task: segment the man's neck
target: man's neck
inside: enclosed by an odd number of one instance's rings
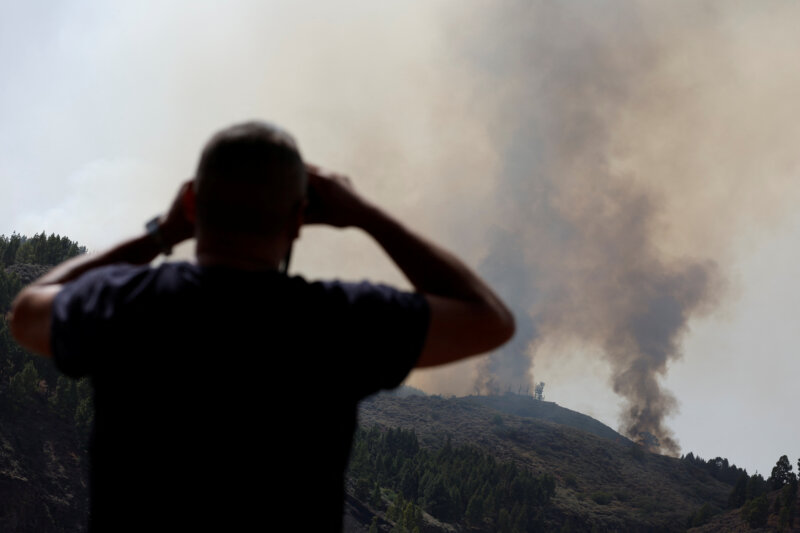
[[[244,235],[197,235],[196,255],[198,264],[205,266],[217,266],[250,271],[278,270],[286,257],[290,246],[278,238],[269,239],[258,236]]]

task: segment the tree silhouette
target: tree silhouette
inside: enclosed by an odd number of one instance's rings
[[[792,472],[792,466],[786,455],[782,455],[773,468],[769,479],[770,487],[773,490],[781,489],[785,485],[795,478],[794,474]]]

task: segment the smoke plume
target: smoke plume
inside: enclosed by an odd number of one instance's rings
[[[535,380],[550,382],[553,367],[574,382],[597,364],[585,358],[597,354],[610,370],[610,386],[624,401],[620,430],[672,453],[678,448],[665,423],[678,404],[661,383],[672,362],[680,357],[683,338],[696,318],[718,307],[731,271],[731,242],[741,249],[795,209],[800,197],[800,71],[797,67],[799,3],[786,0],[751,2],[693,0],[497,1],[381,2],[366,0],[267,2],[232,0],[224,4],[189,1],[117,3],[67,0],[57,11],[36,2],[10,3],[0,19],[2,86],[0,137],[0,233],[63,233],[95,250],[141,231],[142,223],[167,207],[180,182],[193,173],[200,148],[213,131],[240,120],[265,117],[293,131],[309,161],[347,173],[362,193],[478,268],[512,306],[517,318],[518,336],[501,351],[487,358],[412,376],[411,382],[433,393],[530,389]],[[292,270],[309,278],[369,279],[403,285],[403,275],[360,233],[308,228],[295,249]],[[575,369],[563,362],[571,352],[583,367]]]
[[[475,103],[500,150],[501,170],[494,212],[496,225],[487,238],[491,244],[481,270],[515,308],[519,327],[514,341],[478,365],[475,390],[486,393],[532,385],[533,364],[544,341],[552,347],[580,344],[601,350],[610,366],[613,390],[625,400],[620,422],[622,433],[657,450],[677,455],[679,447],[664,420],[678,408],[676,398],[659,384],[671,362],[681,356],[681,341],[692,319],[713,309],[721,298],[724,276],[717,263],[727,237],[709,212],[686,210],[673,226],[667,224],[681,207],[694,204],[720,175],[731,185],[749,182],[748,176],[715,153],[721,142],[738,142],[704,137],[726,97],[725,84],[747,94],[734,65],[737,37],[711,4],[677,4],[667,17],[657,8],[642,4],[524,2],[509,1],[468,14],[478,25],[459,20],[459,31],[466,42],[460,56],[474,68],[473,90],[484,100]],[[711,226],[714,238],[700,245],[689,234],[694,231],[707,237]],[[717,203],[711,204],[722,218],[727,211]],[[780,162],[790,168],[795,158]],[[690,118],[681,125],[675,117]]]

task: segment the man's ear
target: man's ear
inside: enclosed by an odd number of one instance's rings
[[[194,183],[192,180],[185,189],[183,194],[182,201],[185,215],[188,220],[193,223],[196,223],[196,196],[194,188]]]

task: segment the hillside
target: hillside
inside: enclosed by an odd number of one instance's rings
[[[631,441],[606,425],[587,415],[560,406],[554,402],[540,401],[534,400],[532,396],[509,393],[500,395],[482,396],[472,396],[458,399],[461,401],[474,402],[508,414],[541,420],[581,430],[594,435],[612,440],[630,444]]]
[[[39,277],[55,264],[86,250],[66,237],[41,233],[30,238],[16,234],[9,237],[0,234],[0,531],[20,533],[76,532],[85,531],[88,508],[88,469],[86,446],[88,430],[92,418],[91,391],[87,381],[74,382],[59,375],[50,361],[25,352],[12,339],[4,316],[21,287]]]
[[[502,462],[510,462],[536,475],[551,474],[555,480],[555,494],[545,511],[545,530],[586,531],[685,531],[689,515],[705,504],[716,510],[724,509],[732,487],[689,462],[650,453],[620,437],[608,438],[536,417],[541,412],[542,418],[580,420],[580,425],[585,425],[584,415],[565,410],[551,403],[526,409],[519,402],[528,398],[479,397],[451,398],[413,396],[404,398],[380,394],[362,403],[359,420],[362,427],[401,428],[414,431],[421,447],[441,448],[449,437],[453,445],[472,445],[484,450]],[[350,523],[351,531],[359,531],[358,526]],[[447,531],[443,527],[429,531]],[[612,431],[595,420],[598,425]]]
[[[88,508],[88,464],[85,446],[85,431],[80,431],[68,417],[61,416],[54,411],[44,392],[29,395],[24,402],[8,402],[9,396],[7,390],[0,390],[0,455],[0,531],[23,533],[56,532],[61,533],[85,531]]]

